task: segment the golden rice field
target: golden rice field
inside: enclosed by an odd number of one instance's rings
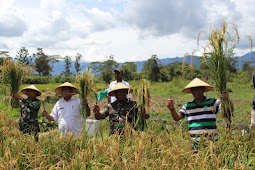
[[[32,136],[22,134],[18,129],[18,121],[19,109],[12,110],[10,106],[3,100],[0,105],[0,169],[255,169],[255,133],[249,132],[248,128],[250,121],[251,102],[254,94],[254,91],[251,85],[229,84],[231,91],[230,96],[233,101],[235,108],[232,126],[231,133],[227,133],[225,129],[225,122],[219,113],[217,123],[220,134],[220,138],[217,142],[207,141],[200,142],[200,149],[196,152],[192,149],[187,130],[186,121],[176,122],[172,119],[170,114],[165,106],[165,102],[169,95],[171,94],[175,100],[177,110],[186,102],[193,98],[190,94],[181,93],[181,88],[185,86],[189,81],[177,81],[166,83],[157,83],[151,84],[151,105],[150,112],[151,116],[147,123],[147,130],[140,132],[135,131],[127,132],[122,137],[117,135],[109,136],[107,120],[100,121],[100,132],[98,136],[87,136],[84,131],[82,136],[78,137],[68,136],[64,138],[59,136],[58,132],[51,130],[45,134],[40,136],[39,143],[35,142]],[[41,92],[48,87],[52,92],[57,85],[36,85]],[[217,91],[207,92],[206,96],[218,97]],[[89,97],[89,105],[92,107],[95,100],[93,97]],[[98,85],[99,89],[102,91],[106,85]],[[105,104],[105,100],[98,102],[101,107]],[[52,104],[48,102],[49,110]],[[131,86],[136,82],[130,82]],[[127,131],[131,131],[127,126]]]

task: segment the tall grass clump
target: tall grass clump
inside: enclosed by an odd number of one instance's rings
[[[150,88],[150,84],[147,80],[143,79],[141,79],[140,81],[139,79],[139,84],[134,89],[137,96],[137,99],[138,113],[136,122],[135,127],[136,128],[143,131],[145,129],[146,125],[145,119],[143,115],[140,114],[140,113],[145,111],[145,108],[150,108],[150,101],[151,95]]]
[[[27,74],[26,67],[25,67],[17,62],[14,62],[11,60],[6,59],[1,67],[2,75],[2,79],[3,83],[7,86],[12,94],[13,94],[13,92],[18,92],[22,83],[23,80]],[[12,95],[11,104],[12,108],[18,108],[19,106],[19,102],[17,98],[16,98]]]
[[[227,23],[224,19],[222,25],[220,29],[216,28],[217,29],[211,29],[210,28],[208,36],[206,33],[206,37],[208,41],[206,46],[201,46],[204,60],[203,62],[207,65],[211,72],[212,79],[214,80],[216,88],[220,93],[227,90],[227,82],[228,78],[229,66],[231,61],[231,57],[235,54],[233,52],[240,39],[239,36],[238,31],[235,25],[231,23]],[[226,120],[226,129],[230,131],[231,123],[231,118],[233,114],[233,110],[231,108],[230,104],[230,100],[220,98],[222,102],[222,106],[221,111],[222,109],[222,115]],[[203,32],[199,32],[197,43],[199,47],[199,40],[201,33],[205,33]],[[229,31],[228,26],[229,25],[231,25],[232,31],[232,32]]]
[[[80,99],[87,98],[88,95],[94,96],[96,94],[94,93],[96,90],[96,84],[95,84],[93,75],[90,74],[90,68],[88,68],[87,71],[84,71],[83,74],[79,74],[76,78],[76,83],[79,84],[81,93],[80,94]],[[80,112],[83,117],[88,117],[88,115],[86,105],[82,105],[82,107],[81,112]]]

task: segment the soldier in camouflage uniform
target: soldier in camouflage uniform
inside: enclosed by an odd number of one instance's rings
[[[36,96],[40,96],[41,94],[41,92],[33,85],[31,85],[21,90],[22,93],[26,95],[27,95],[27,99],[25,99],[16,92],[13,93],[14,97],[18,98],[21,102],[21,116],[19,122],[19,128],[23,133],[27,133],[31,134],[31,133],[35,136],[35,140],[38,141],[38,132],[40,132],[39,124],[37,119],[38,115],[38,112],[40,108],[41,103],[40,100],[36,99]]]
[[[133,126],[135,122],[134,122],[137,118],[137,114],[142,114],[146,120],[147,119],[151,116],[149,114],[145,112],[145,108],[141,113],[138,113],[137,103],[136,102],[126,98],[128,92],[132,92],[132,89],[131,89],[127,86],[121,83],[116,83],[118,84],[113,87],[113,89],[108,92],[109,97],[110,96],[114,96],[118,99],[116,101],[112,103],[107,105],[104,109],[100,111],[99,105],[95,105],[93,111],[95,114],[95,118],[99,120],[104,119],[109,116],[111,134],[119,133],[119,134],[123,133],[123,130],[125,127],[126,122],[128,122]]]

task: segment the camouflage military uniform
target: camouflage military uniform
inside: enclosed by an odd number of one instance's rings
[[[117,133],[115,132],[121,133],[125,126],[126,121],[132,124],[133,127],[134,123],[135,119],[136,121],[138,109],[136,102],[131,100],[128,100],[127,103],[123,104],[125,105],[123,106],[120,105],[122,104],[117,101],[113,102],[113,103],[106,106],[103,111],[102,118],[105,119],[108,115],[109,117],[110,124],[111,134]]]
[[[37,135],[38,132],[40,132],[39,124],[37,118],[41,103],[40,100],[36,99],[25,99],[21,100],[21,115],[19,123],[19,128],[23,133],[27,133],[31,134],[31,133],[35,135],[35,139],[38,140]]]

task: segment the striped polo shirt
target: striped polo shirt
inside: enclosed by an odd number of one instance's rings
[[[220,100],[214,98],[204,97],[203,101],[199,104],[196,103],[195,100],[188,102],[180,109],[178,113],[180,113],[183,117],[187,116],[187,121],[190,135],[191,134],[198,134],[209,133],[213,133],[217,132],[216,119],[217,114],[220,109]]]

